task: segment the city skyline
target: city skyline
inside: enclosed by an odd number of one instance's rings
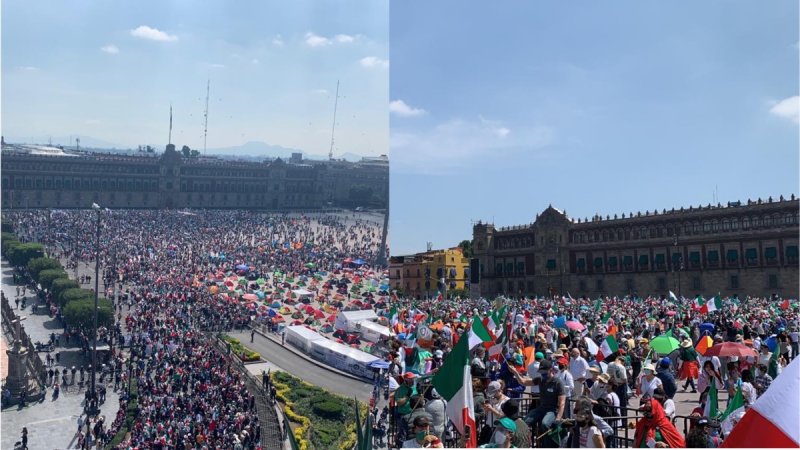
[[[161,150],[168,141],[169,111],[173,109],[172,143],[203,149],[206,87],[210,79],[207,148],[235,147],[252,141],[296,149],[312,154],[327,154],[330,149],[336,86],[340,81],[334,153],[355,153],[369,157],[388,153],[388,2],[353,1],[341,4],[298,2],[279,5],[248,1],[233,5],[222,2],[205,3],[202,8],[180,2],[123,2],[112,5],[91,2],[73,3],[12,1],[3,3],[3,131],[7,141],[45,140],[49,137],[87,136],[123,149],[149,144]]]
[[[391,5],[391,223],[392,255],[409,254],[424,250],[427,241],[435,248],[451,247],[471,237],[471,224],[478,219],[501,226],[528,224],[550,204],[580,218],[694,206],[798,194],[798,4],[778,1],[771,9],[745,2],[713,2],[688,5],[629,2],[573,5],[514,2],[495,4],[408,1]]]

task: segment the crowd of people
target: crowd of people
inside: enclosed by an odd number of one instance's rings
[[[663,297],[575,298],[463,299],[395,300],[399,311],[393,324],[398,337],[393,338],[389,372],[394,393],[396,441],[401,447],[416,448],[435,438],[447,442],[446,420],[433,412],[436,395],[427,383],[443,363],[457,341],[468,336],[476,320],[491,332],[492,340],[472,347],[471,366],[478,443],[488,447],[529,447],[533,436],[543,436],[546,445],[561,446],[553,429],[572,426],[573,445],[582,447],[621,446],[617,440],[619,427],[634,426],[634,447],[717,446],[743,415],[722,416],[739,391],[743,396],[745,410],[757,400],[792,359],[798,356],[798,302],[770,297],[723,298],[717,311],[708,311],[702,298]],[[696,396],[690,431],[686,436],[672,424],[676,414],[675,395],[679,391]],[[742,345],[747,356],[703,356],[710,347],[727,342]],[[718,400],[717,393],[727,392],[727,401]],[[529,406],[520,418],[521,405]],[[628,424],[622,417],[637,417]],[[420,344],[420,336],[426,336],[426,343]],[[712,398],[718,402],[711,409]]]
[[[332,270],[348,257],[372,261],[378,256],[382,220],[366,215],[340,214],[263,214],[255,212],[102,211],[100,236],[101,288],[108,298],[115,299],[115,324],[107,330],[109,340],[115,339],[109,362],[118,380],[114,388],[120,388],[120,408],[111,424],[92,424],[91,431],[82,438],[104,446],[125,423],[125,409],[134,398],[138,403],[138,414],[125,441],[117,448],[217,448],[250,449],[261,448],[261,428],[253,394],[247,391],[243,377],[215,346],[206,332],[248,327],[253,311],[242,303],[208,289],[217,277],[245,272],[263,279],[276,272],[297,276]],[[94,265],[96,213],[92,211],[38,211],[7,213],[21,239],[44,242],[50,256],[61,258],[65,266]],[[67,328],[65,334],[85,343],[87,330]],[[61,312],[54,303],[56,316]]]

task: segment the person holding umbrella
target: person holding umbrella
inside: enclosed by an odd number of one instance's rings
[[[693,348],[692,343],[689,339],[684,339],[681,344],[679,352],[681,361],[679,376],[679,380],[686,380],[683,386],[683,392],[686,392],[687,387],[691,385],[692,393],[696,393],[695,379],[698,378],[699,372],[698,359],[698,355],[695,349]]]

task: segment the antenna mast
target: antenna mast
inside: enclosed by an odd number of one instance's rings
[[[336,120],[336,115],[338,104],[338,96],[339,84],[339,80],[337,80],[337,84],[334,110],[333,121],[332,129],[331,144],[329,152],[329,160],[333,160],[334,137],[335,128]]]
[[[204,117],[205,122],[204,127],[204,149],[203,153],[206,157],[207,137],[208,112],[209,99],[210,87],[210,79],[208,79],[207,84],[207,92]]]
[[[171,135],[173,122],[172,119],[172,105],[170,105],[170,114],[169,133],[168,144],[171,144]]]

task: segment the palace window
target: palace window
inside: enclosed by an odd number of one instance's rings
[[[546,268],[549,270],[555,270],[556,268],[556,260],[554,259],[548,259],[546,263]]]
[[[585,258],[579,258],[576,260],[576,264],[577,272],[580,273],[585,273],[586,269],[586,262]]]
[[[655,255],[655,268],[658,270],[663,270],[665,267],[665,255],[662,253],[660,253]]]
[[[623,269],[627,271],[629,271],[633,269],[633,257],[630,255],[625,255],[623,258]]]
[[[615,271],[617,270],[618,263],[618,259],[616,256],[612,256],[608,258],[608,265],[610,270]]]
[[[785,249],[787,263],[792,264],[798,264],[798,245],[788,245]]]
[[[595,271],[602,271],[603,263],[603,258],[601,257],[595,257],[594,260],[594,265]]]
[[[586,280],[581,279],[580,281],[579,279],[579,290],[581,293],[585,293],[587,290],[587,285]]]
[[[758,252],[756,248],[749,248],[745,250],[745,256],[747,263],[749,266],[753,266],[757,265],[758,261]]]
[[[763,225],[764,227],[768,227],[772,226],[772,218],[769,216],[764,216],[763,221]]]
[[[738,250],[734,249],[729,249],[728,248],[726,258],[728,267],[734,267],[738,266],[739,259]]]
[[[703,289],[702,288],[702,282],[701,278],[696,276],[697,277],[692,277],[692,289],[697,290]]]
[[[604,286],[603,279],[597,279],[596,282],[596,291],[602,292],[604,290]]]
[[[764,256],[767,264],[777,264],[778,260],[777,259],[777,248],[775,247],[766,247],[764,250]]]
[[[649,260],[649,255],[640,255],[639,258],[639,269],[642,270],[648,270]]]
[[[719,252],[716,250],[709,250],[707,256],[707,266],[710,267],[717,267],[719,263]]]
[[[630,294],[634,289],[634,279],[630,278],[627,278],[626,281],[626,289]]]
[[[658,286],[658,290],[663,291],[667,290],[667,282],[665,277],[658,277],[657,282]]]

